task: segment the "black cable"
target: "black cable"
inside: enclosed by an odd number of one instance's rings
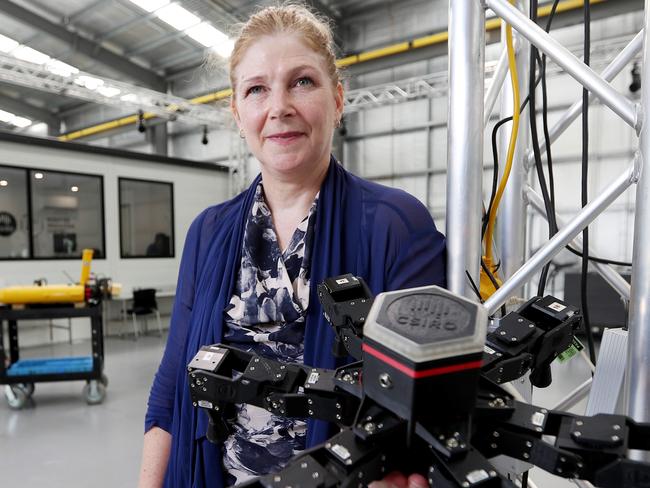
[[[495,288],[497,291],[500,287],[495,277],[488,267],[483,259],[481,259],[481,266],[483,270],[486,274]],[[503,318],[507,313],[506,309],[505,304],[501,304],[501,312]]]
[[[547,164],[549,179],[549,185],[551,204],[551,208],[555,217],[556,206],[555,193],[554,176],[552,158],[550,137],[548,127],[548,103],[546,79],[546,54],[543,54],[541,66],[542,88],[543,105],[542,109],[543,119],[543,125],[546,148]],[[559,3],[559,0],[554,0],[545,30],[549,34],[555,13]],[[554,223],[557,227],[557,222]]]
[[[474,292],[476,295],[480,303],[484,303],[479,290],[467,269],[465,271],[466,275]]]
[[[494,127],[492,133],[493,169],[493,178],[491,194],[487,211],[484,217],[482,228],[482,239],[487,227],[487,223],[497,189],[498,183],[498,164],[497,135],[498,129],[507,122],[512,121],[513,117],[509,116],[499,121]],[[560,0],[554,0],[551,10],[549,14],[545,31],[549,32]],[[521,105],[520,110],[520,114],[524,110],[529,101],[529,96],[527,96]],[[535,87],[537,87],[545,74],[545,68],[535,82]],[[551,200],[554,209],[554,185],[551,183]],[[550,155],[550,141],[546,140],[547,150]],[[549,175],[553,172],[549,163]],[[545,54],[543,58],[545,67]],[[543,91],[547,92],[544,86]],[[546,126],[546,133],[549,131]],[[550,182],[553,181],[551,175]],[[544,123],[547,124],[546,118]]]
[[[554,235],[556,227],[554,223],[555,216],[552,210],[545,177],[543,170],[537,129],[536,110],[536,103],[535,105],[536,93],[535,74],[538,61],[538,49],[533,45],[531,45],[530,54],[530,74],[529,95],[530,99],[529,116],[531,132],[531,139],[535,161],[535,166],[540,187],[545,206],[549,228],[548,233],[549,239]],[[546,281],[550,264],[548,263],[542,267],[538,287],[538,296],[544,296]],[[530,5],[530,17],[533,22],[537,22],[537,14],[538,4],[537,0],[531,0]]]
[[[581,277],[581,301],[584,327],[588,343],[589,354],[592,364],[596,364],[593,335],[591,328],[588,309],[587,282],[588,275],[589,235],[588,224],[583,231],[583,251]],[[589,126],[588,122],[589,108],[589,91],[585,88],[583,88],[582,96],[583,100],[582,111],[582,141],[581,202],[583,209],[588,203],[588,173],[589,139]],[[583,10],[584,14],[584,63],[589,67],[590,61],[590,2],[586,1],[584,4]]]
[[[498,131],[504,124],[513,120],[512,115],[497,122],[492,131],[492,142],[493,162],[494,166],[493,171],[493,184],[486,217],[483,222],[482,237],[484,236],[487,226],[487,219],[489,218],[489,214],[493,205],[497,189],[498,179],[498,154],[497,141]],[[524,100],[520,107],[520,114],[524,110],[529,101],[528,95]],[[540,82],[542,78],[538,77],[535,86],[537,86]]]
[[[633,266],[631,262],[624,262],[615,260],[600,258],[592,256],[588,256],[588,260],[598,263],[618,266],[629,267]],[[568,245],[567,244],[566,249],[572,253],[578,256],[583,257],[583,253],[575,249]]]

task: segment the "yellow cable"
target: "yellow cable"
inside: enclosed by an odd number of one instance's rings
[[[506,165],[488,218],[488,223],[485,238],[486,259],[490,264],[492,261],[493,253],[492,240],[498,207],[508,179],[511,171],[518,132],[520,115],[519,110],[520,98],[516,63],[512,32],[512,27],[506,23],[506,41],[513,94],[513,113],[512,130],[508,149]],[[510,0],[510,4],[514,4],[514,0]]]

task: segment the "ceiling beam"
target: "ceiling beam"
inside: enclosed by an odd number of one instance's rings
[[[48,126],[52,126],[56,128],[60,127],[60,119],[46,109],[33,105],[0,92],[0,109],[4,109],[17,115],[26,117],[30,119],[46,123]]]
[[[0,10],[31,27],[42,31],[71,45],[77,51],[119,72],[132,79],[144,84],[148,87],[160,91],[165,91],[166,87],[164,79],[152,71],[139,65],[108,49],[94,41],[76,32],[72,32],[65,27],[52,22],[43,17],[8,0],[0,0]]]

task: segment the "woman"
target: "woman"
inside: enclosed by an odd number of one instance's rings
[[[428,284],[444,285],[444,237],[437,231],[427,210],[413,197],[404,192],[368,182],[347,173],[330,154],[334,129],[339,125],[343,111],[343,90],[335,63],[332,36],[328,26],[304,8],[295,6],[269,7],[250,17],[236,42],[229,65],[233,92],[231,108],[240,133],[261,165],[261,173],[247,190],[233,199],[204,211],[193,223],[186,238],[167,346],[151,391],[146,420],[140,487],[184,487],[223,486],[280,469],[296,452],[324,441],[331,433],[328,424],[321,421],[277,418],[265,411],[248,406],[240,406],[224,447],[211,444],[205,437],[207,417],[192,406],[184,368],[202,345],[224,342],[282,360],[300,362],[316,367],[331,368],[337,366],[332,350],[333,332],[322,316],[315,286],[325,278],[348,272],[364,277],[373,293]]]

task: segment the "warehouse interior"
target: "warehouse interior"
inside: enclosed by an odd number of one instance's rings
[[[0,375],[0,477],[3,486],[98,487],[138,485],[148,393],[165,348],[185,238],[193,221],[205,208],[225,202],[245,190],[259,173],[260,164],[242,139],[231,115],[228,62],[238,27],[255,11],[278,2],[262,0],[0,0],[0,357],[4,362]],[[308,8],[331,21],[345,93],[344,118],[334,132],[332,152],[346,170],[362,178],[411,193],[426,207],[448,241],[448,289],[501,312],[501,303],[511,311],[539,293],[542,265],[546,293],[582,310],[581,283],[587,281],[590,329],[576,337],[586,348],[569,360],[552,362],[553,383],[523,396],[538,406],[583,415],[594,410],[598,372],[608,380],[603,396],[614,397],[614,413],[633,416],[618,390],[625,381],[632,391],[627,326],[648,319],[643,240],[639,195],[642,178],[635,169],[634,186],[613,196],[589,224],[589,254],[605,259],[588,265],[563,245],[498,305],[472,291],[480,286],[481,249],[474,262],[467,232],[482,241],[480,212],[461,229],[463,201],[486,207],[494,196],[495,177],[503,174],[513,124],[499,121],[513,115],[512,89],[506,53],[505,23],[490,4],[514,4],[528,19],[530,4],[538,4],[537,24],[568,52],[600,75],[627,49],[627,56],[605,80],[637,114],[636,127],[595,95],[587,112],[589,142],[585,153],[582,122],[574,119],[551,142],[553,173],[549,173],[545,132],[566,121],[566,112],[583,100],[583,81],[541,46],[546,74],[530,98],[529,41],[515,29],[520,100],[534,100],[546,184],[550,182],[556,221],[562,229],[588,202],[599,199],[630,165],[638,169],[643,156],[642,124],[644,51],[650,2],[639,0],[489,0],[306,0]],[[505,192],[494,237],[501,285],[551,241],[547,205],[524,195],[527,190],[542,196],[526,107],[522,114],[512,173],[522,186]],[[16,349],[21,359],[102,357],[102,378],[81,375],[34,380],[28,393],[7,375]],[[80,290],[82,303],[95,300],[96,313],[78,305],[48,316],[42,308],[2,302],[2,289],[59,285]],[[552,475],[534,466],[521,484],[522,465],[501,459],[499,466],[519,486],[557,487],[597,485]],[[478,40],[486,45],[465,65],[481,66],[476,106],[463,105],[459,97],[471,90],[453,67],[463,47]],[[451,24],[476,6],[481,11],[481,35],[453,33]],[[479,113],[481,137],[463,140],[452,134],[452,121],[462,126]],[[155,313],[137,317],[135,296],[145,290],[155,290]],[[14,329],[2,311],[34,312]],[[625,343],[616,353],[605,349],[617,340],[604,331],[625,331]],[[634,410],[636,421],[650,422],[647,400]],[[648,365],[639,365],[638,382],[650,388]],[[89,276],[84,277],[83,249],[93,249]],[[585,11],[589,11],[590,42],[585,53]],[[457,173],[450,170],[460,156],[468,164]],[[531,392],[525,377],[516,388]],[[639,348],[649,335],[636,335]],[[519,224],[505,224],[515,213]]]

